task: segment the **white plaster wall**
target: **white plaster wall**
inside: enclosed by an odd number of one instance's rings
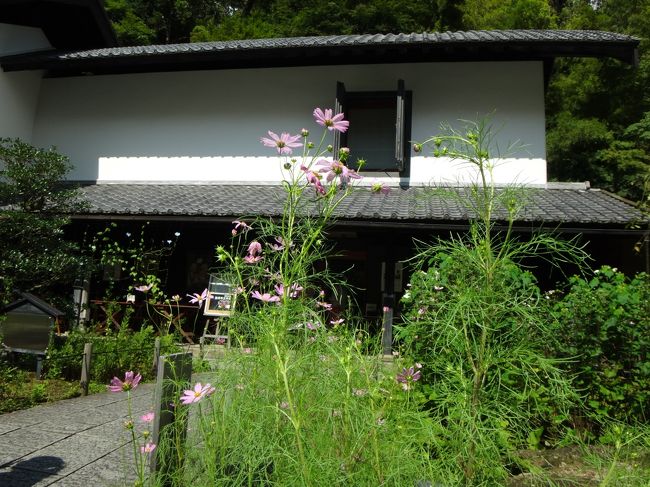
[[[546,183],[542,63],[533,62],[507,63],[451,63],[256,69],[56,78],[43,80],[34,134],[37,145],[54,145],[70,157],[76,167],[72,179],[109,181],[202,181],[263,182],[276,181],[280,178],[279,162],[272,149],[263,148],[258,139],[268,131],[297,133],[304,126],[315,136],[320,133],[311,116],[313,107],[333,107],[336,81],[343,81],[348,91],[375,90],[394,90],[398,79],[405,79],[407,89],[413,92],[412,140],[422,140],[437,132],[441,122],[468,119],[493,112],[493,124],[501,129],[497,137],[501,145],[518,139],[528,144],[526,151],[514,155],[511,161],[497,170],[497,180]],[[412,183],[449,182],[457,180],[460,173],[456,164],[418,155],[411,160]]]
[[[32,140],[32,133],[42,74],[41,72],[14,72],[8,73],[0,71],[0,137],[19,137],[28,142]],[[0,23],[0,56],[49,48],[51,47],[41,29]]]

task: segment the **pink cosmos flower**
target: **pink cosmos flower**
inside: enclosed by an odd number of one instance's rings
[[[147,284],[149,285],[144,285],[136,286],[133,288],[137,291],[139,291],[145,293],[149,291],[153,286],[153,284]]]
[[[205,397],[210,395],[215,392],[215,388],[209,383],[203,385],[199,382],[197,382],[192,390],[184,390],[183,394],[180,399],[182,404],[187,405],[201,401]]]
[[[145,453],[148,454],[152,452],[153,452],[156,447],[156,444],[149,442],[148,441],[145,445],[140,448],[141,453]]]
[[[403,390],[407,391],[412,387],[413,383],[417,381],[421,378],[421,374],[420,370],[415,370],[414,366],[407,368],[403,368],[402,372],[396,375],[396,381],[401,384]]]
[[[243,221],[236,220],[231,223],[235,225],[235,230],[245,232],[252,229],[252,227],[245,222]]]
[[[243,259],[247,264],[253,264],[259,262],[262,258],[262,256],[261,255],[255,256],[248,254],[250,255],[246,255]]]
[[[235,225],[235,227],[231,231],[233,237],[238,235],[239,232],[245,233],[253,228],[247,224],[242,221],[236,220],[231,223]]]
[[[349,127],[349,122],[343,119],[345,114],[341,113],[334,115],[332,109],[327,109],[323,110],[319,108],[316,108],[313,113],[316,123],[328,129],[329,131],[336,130],[340,132],[346,132]]]
[[[320,323],[316,322],[316,323],[311,322],[307,322],[305,325],[307,329],[312,330],[312,331],[316,330],[321,326]]]
[[[289,296],[292,298],[297,298],[300,292],[302,292],[304,288],[296,283],[292,284],[289,290]]]
[[[198,303],[196,304],[200,307],[205,300],[206,300],[208,295],[208,291],[207,288],[203,290],[201,294],[196,293],[190,294],[192,295],[188,294],[186,295],[191,298],[189,303],[193,304]]]
[[[260,254],[262,251],[262,247],[260,243],[256,241],[253,241],[249,244],[248,248],[248,252],[249,254],[254,256]]]
[[[258,291],[253,291],[251,294],[252,297],[261,301],[269,303],[270,302],[277,302],[281,301],[279,296],[271,295],[270,293],[266,293],[262,294]]]
[[[349,168],[344,164],[339,161],[330,161],[322,159],[316,163],[316,166],[322,166],[318,173],[326,173],[326,180],[330,182],[338,177],[341,183],[348,183],[352,179],[361,179],[362,177],[355,171]]]
[[[344,319],[339,319],[337,320],[331,320],[330,323],[331,324],[335,326],[344,323]]]
[[[151,423],[154,419],[155,415],[154,412],[149,412],[145,414],[141,416],[140,415],[140,420],[145,423]]]
[[[276,244],[269,244],[272,250],[276,251],[280,251],[284,249],[285,247],[285,243],[283,238],[281,237],[275,237],[274,239],[276,242]]]
[[[303,287],[294,282],[289,288],[288,293],[289,297],[295,299],[298,295],[303,289]],[[274,288],[278,296],[283,296],[285,288],[282,284],[276,284]]]
[[[317,192],[321,194],[325,194],[325,190],[320,180],[321,178],[320,174],[307,168],[306,166],[302,165],[300,169],[306,174],[307,183],[313,185]]]
[[[302,143],[298,142],[302,136],[298,135],[293,136],[288,133],[283,133],[279,136],[272,131],[268,131],[270,138],[262,137],[261,142],[265,147],[275,147],[280,155],[288,155],[292,153],[292,148],[302,147]]]
[[[136,374],[132,371],[126,371],[125,376],[124,381],[123,381],[116,377],[112,379],[108,387],[111,392],[118,392],[129,391],[137,387],[142,378],[141,374]]]
[[[321,307],[325,309],[326,310],[331,310],[332,308],[332,304],[325,302],[317,302],[316,304]]]
[[[379,182],[376,182],[372,184],[371,188],[371,192],[377,194],[382,194],[386,195],[390,193],[391,190],[389,186],[387,186],[383,183]]]

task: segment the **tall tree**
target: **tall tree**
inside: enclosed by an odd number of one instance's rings
[[[236,12],[250,10],[254,4],[253,0],[106,0],[106,9],[121,43],[125,45],[158,43],[163,44],[186,42],[190,41],[190,34],[196,25],[203,25],[211,22],[215,24],[220,22]]]
[[[560,13],[560,23],[563,28],[609,30],[641,37],[639,68],[628,66],[613,59],[563,59],[556,62],[555,71],[547,95],[547,140],[549,171],[551,177],[558,180],[588,180],[595,186],[610,190],[633,199],[639,199],[642,195],[644,182],[650,175],[650,147],[647,142],[650,128],[650,55],[648,40],[650,33],[650,0],[602,0],[597,3],[586,0],[568,0]]]
[[[546,29],[556,27],[556,14],[547,0],[466,0],[461,7],[464,28],[473,29]]]

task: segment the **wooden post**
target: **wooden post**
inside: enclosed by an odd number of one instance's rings
[[[162,440],[165,444],[164,448],[156,448],[151,456],[150,467],[152,474],[156,476],[157,485],[165,486],[172,486],[172,473],[182,470],[182,453],[175,448],[183,448],[187,431],[187,414],[181,415],[182,421],[177,420],[176,407],[179,403],[181,392],[191,380],[192,366],[192,353],[177,353],[169,355],[163,355],[158,362],[157,376],[154,399],[154,410],[155,414],[151,441],[158,446]]]
[[[160,357],[161,344],[160,337],[156,337],[155,339],[153,357],[153,362],[152,367],[154,372],[157,372],[158,368],[158,365]]]
[[[90,379],[90,371],[92,355],[92,343],[85,343],[83,355],[82,360],[82,364],[81,379],[80,383],[82,390],[82,395],[87,397]]]
[[[38,381],[39,379],[40,381],[42,372],[44,355],[40,354],[37,354],[36,359],[37,360],[36,367],[36,371],[35,376]]]

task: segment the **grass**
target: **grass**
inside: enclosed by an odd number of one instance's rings
[[[8,368],[4,366],[0,366],[5,368],[0,372],[0,414],[28,408],[40,403],[56,401],[79,396],[81,392],[78,381],[69,381],[58,379],[36,379],[34,372],[29,372],[15,368]]]
[[[534,468],[545,475],[536,475],[528,473],[513,474],[507,481],[507,487],[559,486],[594,487],[622,486],[627,487],[646,487],[650,485],[650,427],[646,425],[634,428],[626,427],[609,434],[607,444],[592,445],[576,444],[553,449],[525,451],[524,456]],[[81,395],[78,382],[55,379],[35,379],[35,373],[0,363],[0,414],[31,407],[37,404],[71,398]],[[105,384],[91,383],[90,393],[105,391]]]

